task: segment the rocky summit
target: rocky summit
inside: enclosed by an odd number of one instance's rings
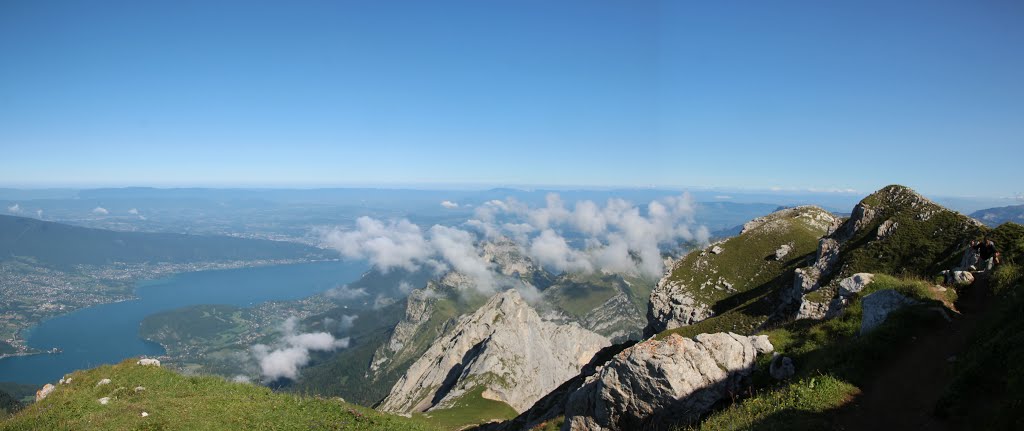
[[[509,290],[498,294],[473,313],[460,318],[457,324],[423,354],[398,381],[379,408],[384,411],[403,413],[424,411],[449,407],[475,389],[482,388],[483,398],[504,402],[521,413],[547,393],[580,372],[598,350],[610,344],[608,339],[574,324],[560,324],[544,321],[516,290]]]

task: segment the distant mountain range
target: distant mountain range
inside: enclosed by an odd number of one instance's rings
[[[977,211],[969,215],[989,226],[994,227],[1007,222],[1024,223],[1024,204],[1019,205],[991,208]]]
[[[125,232],[86,228],[16,216],[0,216],[0,261],[9,260],[15,257],[26,257],[34,259],[41,264],[66,267],[78,264],[99,265],[116,262],[127,263],[151,263],[160,262],[177,263],[206,261],[314,258],[332,258],[334,253],[306,245],[285,242],[217,236],[202,236],[181,234]]]

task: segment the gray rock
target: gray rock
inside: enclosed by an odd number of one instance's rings
[[[873,281],[874,274],[868,273],[858,273],[839,281],[839,295],[847,297],[852,296],[860,292],[869,284]]]
[[[110,400],[110,397],[103,397],[99,399],[98,400],[99,404],[104,405],[108,404]]]
[[[654,333],[689,325],[707,319],[713,315],[711,306],[696,299],[695,295],[681,283],[669,280],[671,273],[661,280],[651,294],[648,309],[648,322],[651,326],[650,330]]]
[[[774,379],[783,380],[790,378],[795,374],[795,367],[791,358],[777,354],[774,354],[769,369],[769,373]]]
[[[721,253],[724,252],[724,249],[718,245],[714,245],[710,250],[711,253],[716,255]]]
[[[975,279],[974,274],[968,271],[963,271],[957,270],[953,271],[949,274],[950,280],[955,286],[968,286],[974,283]]]
[[[883,323],[892,312],[918,302],[907,297],[892,289],[887,289],[872,293],[864,297],[861,302],[863,312],[860,333],[862,335],[869,333]]]
[[[876,210],[868,206],[862,202],[855,206],[850,218],[838,228],[833,237],[840,242],[845,242],[872,223],[876,214]]]
[[[748,337],[730,333],[700,334],[692,339],[673,334],[662,340],[649,339],[625,350],[617,355],[595,374],[587,378],[584,384],[569,396],[566,408],[563,430],[610,430],[667,429],[695,421],[720,400],[739,390],[751,372],[757,355],[771,346],[766,336]]]
[[[783,244],[774,252],[774,257],[776,261],[781,261],[788,255],[792,248],[789,244]]]
[[[137,360],[137,365],[144,366],[154,366],[158,367],[162,366],[160,361],[156,359],[147,358],[143,358],[138,361]]]
[[[799,305],[796,309],[796,319],[821,319],[826,316],[829,306],[827,302],[823,303],[818,301],[809,300],[805,295],[821,288],[820,282],[821,278],[831,274],[839,260],[840,245],[837,240],[830,238],[822,238],[819,243],[814,264],[808,267],[795,269],[794,282],[787,295],[787,299],[783,306],[799,297]]]
[[[46,384],[40,389],[36,392],[35,401],[38,402],[46,398],[49,394],[53,392],[56,388],[53,384]]]
[[[876,232],[876,239],[881,240],[885,239],[892,235],[898,227],[898,222],[891,219],[889,219],[880,224]]]
[[[104,378],[99,381],[96,386],[98,387],[99,386],[109,384],[111,383],[111,379],[107,378]]]
[[[451,407],[462,396],[483,385],[485,398],[503,401],[521,413],[543,396],[580,372],[598,350],[610,344],[608,339],[572,323],[562,325],[542,320],[535,310],[527,304],[516,290],[509,290],[496,295],[474,313],[462,317],[445,335],[440,338],[412,365],[394,386],[378,409],[389,412],[404,413]]]

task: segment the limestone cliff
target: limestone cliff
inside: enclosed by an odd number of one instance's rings
[[[509,290],[496,295],[474,313],[464,316],[441,338],[434,343],[406,372],[394,386],[379,408],[384,411],[405,413],[449,407],[461,397],[482,386],[484,397],[504,402],[521,412],[547,393],[578,373],[597,351],[610,344],[608,339],[573,324],[559,324],[542,320],[535,310],[526,303],[517,291]]]

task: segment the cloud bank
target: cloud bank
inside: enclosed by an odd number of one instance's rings
[[[655,200],[642,207],[621,199],[609,199],[603,206],[587,199],[568,207],[558,194],[547,195],[544,207],[533,208],[514,199],[489,201],[475,208],[473,217],[457,227],[438,225],[423,229],[407,220],[385,221],[360,216],[353,229],[335,229],[323,231],[323,245],[336,249],[346,258],[367,260],[381,271],[401,268],[412,271],[425,267],[432,268],[438,273],[455,270],[471,278],[476,288],[486,293],[511,282],[497,273],[493,264],[479,247],[483,240],[509,239],[537,263],[555,272],[584,272],[604,271],[635,274],[659,279],[664,271],[662,250],[675,248],[685,241],[706,243],[710,235],[707,227],[695,225],[696,206],[689,194]]]
[[[259,365],[261,374],[265,382],[270,382],[281,378],[294,379],[298,376],[299,369],[310,362],[310,351],[330,351],[349,347],[349,337],[337,339],[328,332],[305,333],[297,333],[296,329],[298,321],[294,316],[283,322],[282,331],[283,336],[277,348],[261,344],[254,345],[251,350]]]

